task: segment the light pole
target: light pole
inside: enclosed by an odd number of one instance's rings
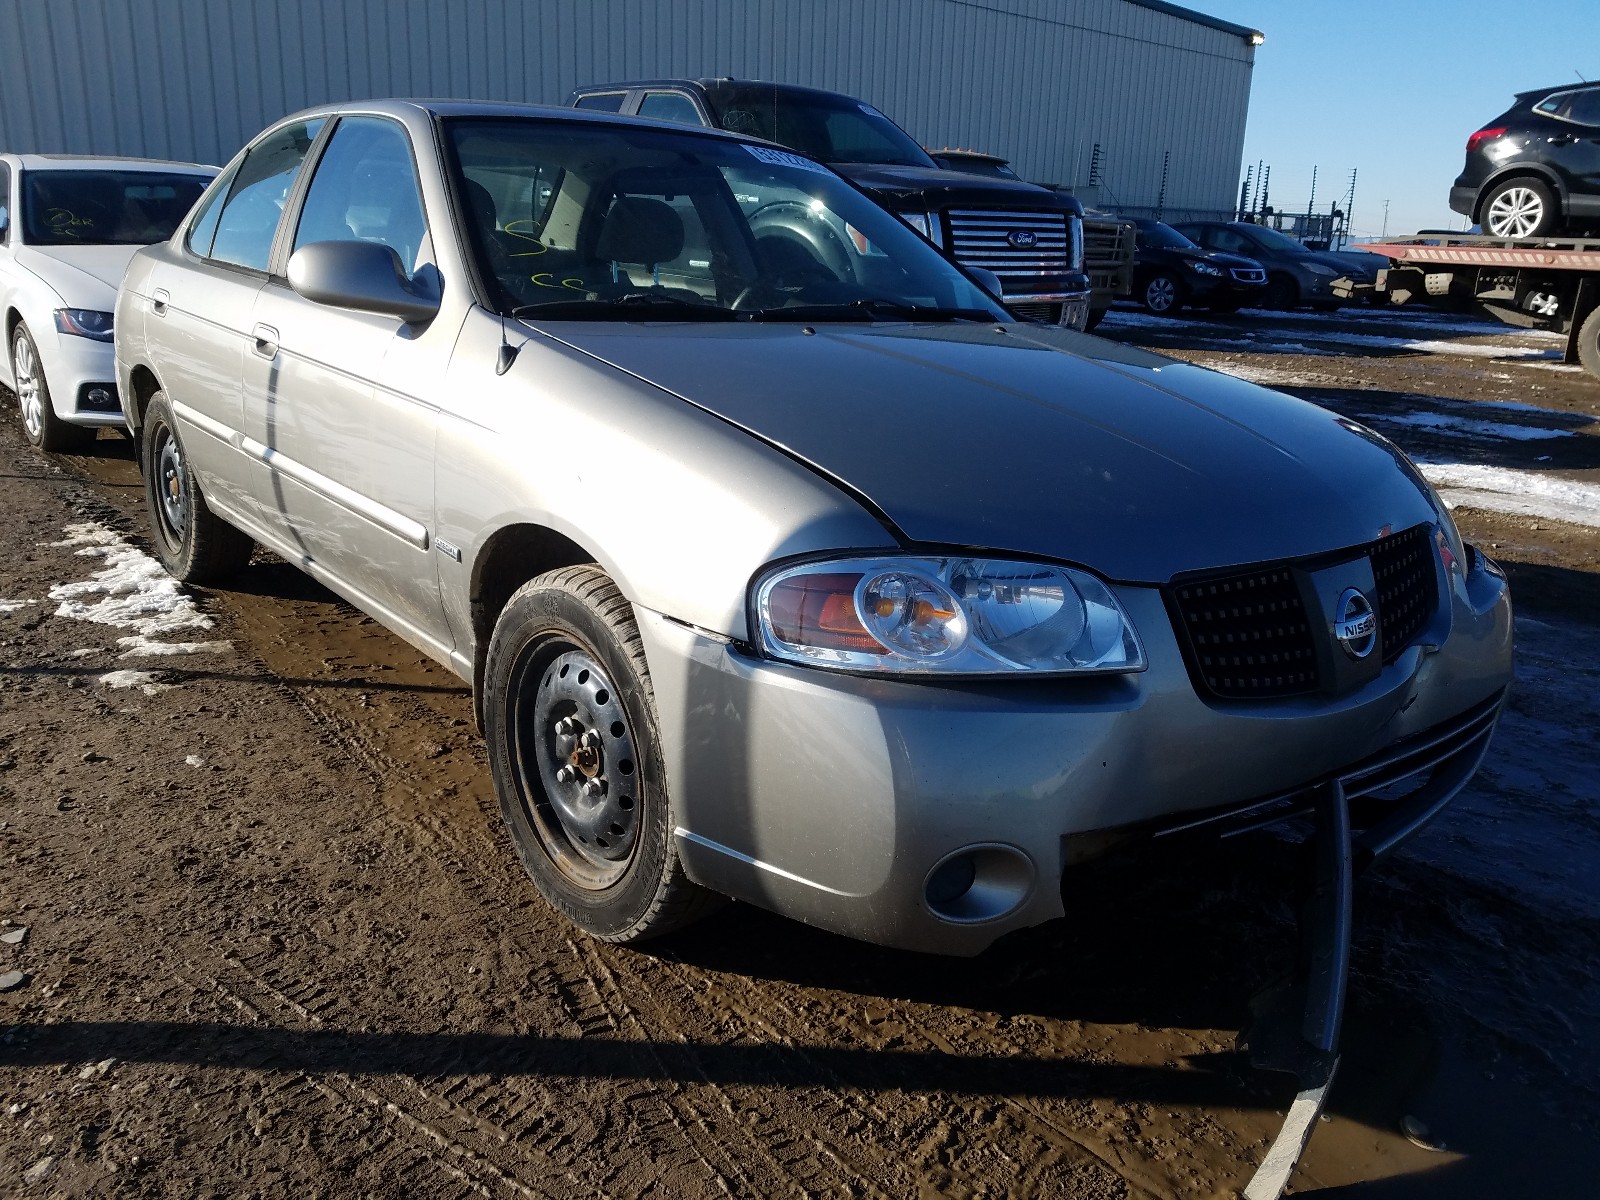
[[[1380,237],[1386,237],[1390,200],[1386,198],[1383,202],[1383,225]]]

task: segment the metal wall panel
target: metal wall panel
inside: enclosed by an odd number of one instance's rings
[[[1094,145],[1101,145],[1101,199],[1107,206],[1146,211],[1158,203],[1163,156],[1171,153],[1165,208],[1171,215],[1230,210],[1236,201],[1254,50],[1240,35],[1122,0],[0,0],[0,146],[8,150],[122,154],[223,163],[262,125],[312,103],[386,95],[455,96],[559,103],[577,84],[667,76],[735,75],[808,84],[855,94],[884,110],[927,146],[963,146],[1008,156],[1024,178],[1084,186]]]

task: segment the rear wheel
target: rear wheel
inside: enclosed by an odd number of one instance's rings
[[[166,570],[181,583],[207,584],[235,573],[247,563],[255,547],[252,539],[211,512],[188,464],[165,393],[156,392],[147,408],[140,446],[147,507],[156,552]]]
[[[95,431],[62,420],[54,412],[50,392],[36,346],[25,323],[18,323],[10,345],[13,376],[25,436],[32,445],[47,452],[58,452],[84,448],[95,439]]]
[[[1519,177],[1499,183],[1486,195],[1482,208],[1482,229],[1492,236],[1504,238],[1526,238],[1542,236],[1554,232],[1560,216],[1559,207],[1549,187],[1535,178]]]
[[[1183,284],[1171,275],[1164,272],[1157,272],[1148,278],[1140,295],[1141,302],[1147,311],[1157,315],[1175,315],[1182,307],[1184,296]]]
[[[1600,378],[1600,307],[1596,307],[1587,317],[1579,328],[1577,349],[1580,363],[1593,377]]]
[[[721,898],[688,881],[677,859],[672,808],[662,756],[650,677],[631,607],[612,581],[594,565],[562,568],[537,577],[514,593],[496,623],[483,673],[485,732],[500,807],[522,864],[550,904],[592,936],[612,942],[634,942],[676,930],[720,906]]]

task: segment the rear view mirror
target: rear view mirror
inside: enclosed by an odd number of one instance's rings
[[[973,267],[966,267],[967,274],[992,297],[998,301],[1004,302],[1003,291],[1003,286],[999,277],[994,273],[986,269]]]
[[[372,242],[350,240],[310,243],[295,251],[288,262],[288,283],[297,293],[317,303],[398,317],[409,324],[430,320],[439,311],[439,298],[420,294],[405,277],[400,260],[392,247]]]

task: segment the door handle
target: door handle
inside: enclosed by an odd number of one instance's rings
[[[166,315],[170,299],[167,289],[158,288],[153,290],[151,297],[151,311],[158,316]]]
[[[274,358],[278,352],[279,344],[279,332],[273,327],[263,324],[257,324],[253,331],[255,353],[269,359]]]
[[[1557,145],[1566,145],[1571,144],[1578,140],[1576,136],[1570,135],[1559,135],[1546,138],[1548,144]]]

